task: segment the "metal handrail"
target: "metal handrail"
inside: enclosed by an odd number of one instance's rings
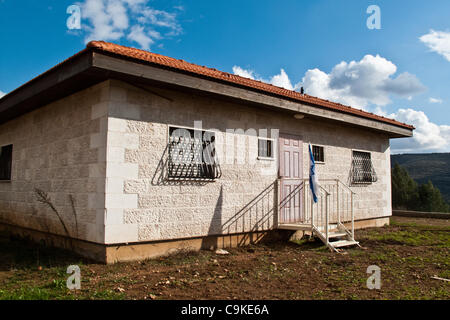
[[[303,181],[302,183],[295,187],[286,197],[279,201],[279,205],[283,202],[287,201],[287,200],[291,200],[294,195],[298,190],[303,188],[304,186]],[[283,179],[278,179],[278,181],[285,180]],[[288,198],[289,196],[289,199]]]
[[[284,207],[288,201],[289,201],[294,197],[297,192],[301,191],[304,187],[304,183],[302,180],[302,183],[297,186],[287,195],[282,199],[281,198],[281,192],[280,187],[281,189],[281,183],[279,183],[283,180],[300,180],[298,179],[287,178],[287,179],[280,178],[276,180],[277,182],[278,199],[277,204],[277,209],[278,221],[281,213],[280,208]]]
[[[319,184],[320,189],[324,192],[325,192],[326,195],[330,195],[330,194],[324,187]],[[305,179],[299,179],[305,181],[303,182],[308,182],[309,184],[309,179],[303,178]],[[298,179],[293,179],[296,180]],[[319,181],[321,181],[320,179]],[[324,179],[323,181],[325,181]]]
[[[356,194],[352,189],[341,181],[342,180],[337,179],[336,180],[340,185],[344,187],[350,192],[352,193],[350,194]]]
[[[353,203],[355,192],[338,179],[319,179],[319,185],[320,194],[319,207],[315,206],[311,196],[311,203],[308,211],[308,203],[306,194],[308,191],[309,179],[305,178],[301,179],[289,178],[278,178],[278,189],[280,192],[281,180],[290,181],[295,180],[303,182],[297,186],[287,195],[282,199],[279,195],[278,210],[298,193],[302,192],[302,187],[304,193],[303,210],[303,216],[307,218],[307,210],[310,214],[310,222],[312,231],[321,233],[327,245],[329,245],[329,234],[330,212],[335,212],[338,225],[346,231],[354,241],[354,208]],[[320,183],[325,181],[334,182],[334,186],[331,184],[321,185]],[[347,229],[344,224],[351,221],[351,230]],[[333,204],[330,208],[330,200],[333,199]],[[327,187],[331,190],[329,191],[325,188]],[[316,207],[317,214],[314,213]],[[337,190],[335,194],[333,190]],[[319,229],[323,227],[325,230]],[[343,188],[338,187],[343,185]]]
[[[350,187],[345,184],[339,179],[319,179],[319,183],[321,181],[333,181],[337,182],[344,187],[350,192],[354,194],[356,194]]]
[[[343,213],[348,212],[344,207],[344,212],[340,210],[340,190],[339,186],[343,186],[342,190],[344,190],[349,193],[350,201],[350,209],[348,206],[347,208],[350,212],[351,229],[348,233],[354,241],[354,218],[353,201],[353,197],[356,193],[341,181],[338,179],[319,179],[319,183],[320,189],[324,193],[325,197],[325,222],[324,226],[325,230],[320,231],[315,224],[314,217],[314,208],[312,199],[311,201],[311,226],[313,230],[317,230],[319,232],[323,232],[325,237],[326,243],[328,246],[329,242],[329,232],[330,210],[330,206],[329,202],[331,193],[323,187],[320,183],[327,181],[336,183],[335,187],[336,191],[335,198],[336,196],[336,212],[338,225],[340,225],[346,229],[342,222],[347,221],[348,216]],[[304,181],[309,181],[309,179],[304,179]]]

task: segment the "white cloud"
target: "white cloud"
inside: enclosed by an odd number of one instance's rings
[[[253,70],[245,70],[238,66],[233,66],[233,72],[238,75],[245,77],[262,81],[291,90],[296,90],[303,86],[306,93],[310,95],[359,108],[366,108],[369,104],[373,104],[377,106],[385,106],[391,102],[390,97],[391,95],[402,97],[411,100],[413,95],[422,92],[425,88],[415,76],[406,72],[400,74],[396,76],[397,68],[395,64],[380,56],[367,55],[359,61],[352,61],[348,63],[344,61],[338,64],[328,73],[315,68],[307,71],[301,81],[294,86],[288,76],[284,69],[281,69],[280,74],[273,76],[269,81],[257,76]]]
[[[119,0],[111,0],[106,2],[106,11],[108,15],[112,17],[112,24],[114,28],[120,29],[124,29],[128,28],[129,24],[129,22],[128,18],[127,11],[123,2]]]
[[[0,92],[0,98],[1,98],[7,94],[1,91]]]
[[[155,26],[166,27],[171,31],[167,35],[177,35],[181,33],[181,28],[178,23],[176,19],[176,14],[150,8],[145,8],[142,12],[142,16],[138,18],[138,21],[142,23],[149,22]]]
[[[149,50],[151,45],[157,40],[167,37],[178,35],[183,31],[177,20],[177,14],[155,9],[149,6],[149,0],[86,0],[80,4],[81,8],[83,21],[82,28],[86,32],[85,41],[86,43],[92,40],[101,40],[110,41],[125,39],[138,43],[141,48]]]
[[[431,122],[423,111],[417,111],[410,108],[406,109],[400,109],[395,113],[389,115],[390,118],[394,118],[399,121],[414,125],[416,128],[414,131],[414,136],[411,138],[393,139],[391,145],[392,153],[419,152],[448,152],[450,145],[450,126],[446,125],[438,125]]]
[[[114,27],[123,24],[123,17],[119,16],[117,17],[111,14],[114,10],[107,10],[107,6],[104,5],[106,1],[100,0],[87,0],[81,6],[82,17],[90,22],[90,25],[84,26],[88,33],[85,39],[86,42],[93,40],[103,40],[107,41],[112,40],[116,40],[124,36],[123,29]],[[121,22],[115,22],[116,19]]]
[[[424,112],[411,109],[399,109],[396,113],[388,114],[384,107],[390,103],[390,96],[394,95],[404,97],[410,100],[413,95],[424,90],[423,86],[416,77],[406,72],[396,76],[397,67],[391,62],[379,56],[366,55],[363,59],[357,62],[342,62],[334,67],[330,73],[326,73],[318,69],[311,69],[306,72],[301,83],[295,84],[294,89],[303,86],[308,94],[333,101],[337,101],[355,107],[365,107],[372,103],[370,110],[376,114],[401,121],[415,126],[414,136],[410,138],[392,139],[391,149],[393,153],[412,152],[448,152],[450,148],[450,126],[444,125],[438,125],[430,121]],[[244,69],[238,66],[233,66],[234,74],[284,87],[293,90],[292,83],[284,69],[281,69],[280,74],[274,76],[267,80],[260,77],[254,70]],[[430,98],[435,102],[441,101],[440,99]]]
[[[232,69],[234,74],[239,76],[255,80],[255,74],[253,70],[247,70],[242,68],[238,66],[233,66],[233,68]]]
[[[430,30],[430,32],[418,38],[433,51],[441,55],[450,62],[450,32],[447,32]]]
[[[285,88],[289,90],[294,90],[294,89],[288,76],[284,70],[285,69],[281,69],[280,74],[278,75],[273,76],[270,81],[270,83],[276,86]]]
[[[326,73],[318,69],[312,69],[307,71],[301,82],[298,86],[303,86],[307,94],[356,107],[363,108],[370,104],[374,104],[378,106],[383,106],[391,103],[390,96],[393,95],[408,98],[415,94],[422,92],[425,88],[415,76],[406,72],[394,77],[397,67],[391,61],[379,56],[367,55],[359,61],[343,62],[339,63],[332,69],[330,73]]]
[[[147,0],[124,0],[133,11],[136,12],[141,8],[141,5],[143,5],[149,1]]]
[[[234,74],[247,78],[249,78],[255,80],[261,81],[280,87],[290,90],[294,90],[294,87],[291,82],[287,74],[284,69],[280,69],[280,74],[272,76],[270,80],[267,80],[259,76],[252,70],[247,70],[242,68],[238,66],[233,66],[232,70]]]
[[[137,42],[141,47],[141,48],[145,50],[149,50],[150,49],[150,45],[154,43],[154,42],[151,37],[144,32],[144,28],[141,26],[136,25],[131,28],[131,32],[128,34],[127,39]]]
[[[372,112],[377,115],[385,117],[388,117],[388,115],[386,111],[383,107],[377,106],[376,106],[374,110]]]
[[[436,98],[430,97],[429,100],[430,103],[439,103],[439,104],[443,102],[443,100],[439,98]]]

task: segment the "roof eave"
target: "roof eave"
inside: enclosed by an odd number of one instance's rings
[[[116,76],[132,78],[137,81],[149,81],[153,83],[160,83],[174,87],[208,93],[238,100],[247,103],[256,104],[278,110],[290,112],[302,113],[310,117],[324,119],[358,126],[385,133],[391,138],[408,137],[413,135],[413,127],[397,126],[393,124],[366,118],[351,114],[329,110],[322,106],[306,103],[301,103],[285,97],[240,85],[187,72],[180,71],[131,58],[129,59],[93,48],[87,48],[26,83],[0,99],[0,124],[29,111],[100,82]]]
[[[65,96],[86,88],[103,80],[101,78],[97,78],[95,73],[92,68],[92,50],[85,49],[36,77],[4,96],[0,100],[0,123],[3,123],[23,114],[59,99]]]
[[[327,109],[324,107],[294,101],[285,97],[267,93],[256,89],[229,83],[190,73],[177,70],[173,70],[149,63],[143,63],[137,60],[126,60],[113,54],[104,53],[95,51],[93,55],[93,66],[99,69],[107,70],[116,74],[126,75],[133,78],[137,81],[147,81],[169,85],[175,88],[181,88],[221,96],[251,104],[256,104],[277,110],[281,110],[293,113],[301,113],[314,118],[319,118],[365,128],[387,134],[390,138],[411,137],[413,134],[413,128],[395,125],[390,123],[385,123],[377,120],[364,118],[360,116]]]

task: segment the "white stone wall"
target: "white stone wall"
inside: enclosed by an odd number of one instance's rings
[[[200,236],[226,234],[271,229],[274,224],[274,182],[277,178],[277,171],[272,160],[257,160],[257,138],[247,134],[226,134],[226,129],[279,129],[282,133],[300,135],[304,140],[303,165],[304,178],[308,176],[309,157],[307,143],[323,145],[325,149],[325,163],[316,165],[320,179],[338,179],[348,184],[353,149],[371,152],[372,159],[378,178],[377,183],[352,187],[355,194],[355,219],[365,219],[391,215],[390,188],[389,141],[387,136],[348,126],[327,123],[311,119],[296,120],[290,115],[254,107],[241,105],[191,94],[153,88],[143,90],[121,82],[111,81],[111,98],[108,111],[105,239],[106,243],[116,243],[176,239]],[[222,177],[213,182],[171,182],[163,178],[164,163],[167,157],[168,126],[194,127],[194,121],[202,121],[203,128],[215,130],[218,141],[217,147],[221,163]],[[234,153],[227,152],[230,141],[243,141],[234,147]],[[236,154],[245,155],[245,162],[241,163],[236,160]],[[229,159],[235,159],[231,165]]]
[[[348,184],[351,165],[352,149],[370,151],[378,179],[376,183],[354,187],[356,220],[391,215],[389,140],[386,136],[348,126],[332,124],[311,119],[296,120],[291,116],[283,113],[180,92],[151,88],[145,90],[117,81],[106,81],[0,125],[0,146],[13,144],[12,182],[0,182],[0,222],[57,234],[66,235],[57,216],[48,206],[37,202],[35,187],[45,191],[68,227],[71,237],[106,244],[163,240],[267,230],[274,227],[275,181],[278,177],[275,161],[257,160],[257,137],[250,134],[252,129],[278,129],[283,133],[300,135],[303,140],[303,175],[308,177],[308,142],[325,146],[325,163],[316,165],[320,179],[338,179]],[[175,182],[164,179],[164,163],[167,158],[168,126],[194,127],[194,121],[202,121],[203,128],[215,131],[217,140],[216,147],[221,165],[222,177],[212,182]],[[226,133],[226,129],[243,129],[242,133]],[[74,217],[74,208],[77,216],[78,232]],[[75,199],[73,208],[69,197]],[[245,159],[239,162],[238,155]]]
[[[71,237],[100,243],[104,243],[105,180],[107,115],[109,96],[109,82],[104,82],[16,118],[0,126],[0,145],[13,144],[12,178],[10,182],[0,182],[0,222],[51,233],[68,236],[57,215],[48,205],[38,202],[35,187],[48,194],[51,203],[55,208],[66,226]],[[70,196],[73,200],[73,207]]]

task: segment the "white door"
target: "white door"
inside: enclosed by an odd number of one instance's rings
[[[303,189],[299,186],[303,183],[302,162],[303,147],[301,138],[297,136],[280,134],[279,143],[279,153],[280,165],[279,174],[281,179],[280,196],[280,212],[279,223],[295,223],[302,222],[302,201]],[[290,193],[296,190],[294,194]]]

